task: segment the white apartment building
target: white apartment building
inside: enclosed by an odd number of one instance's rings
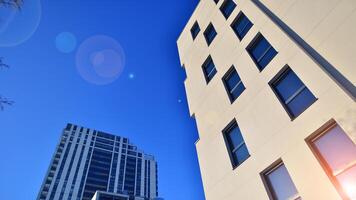
[[[201,0],[177,41],[181,64],[187,75],[185,85],[190,113],[197,123],[199,138],[196,144],[206,200],[262,200],[266,199],[281,200],[301,199],[306,200],[356,200],[356,87],[356,0]]]

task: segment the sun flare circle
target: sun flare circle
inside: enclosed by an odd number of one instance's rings
[[[125,56],[124,51],[120,44],[114,39],[108,36],[102,35],[98,35],[89,38],[82,43],[79,47],[76,54],[76,67],[79,73],[83,79],[91,83],[99,85],[105,85],[111,83],[119,78],[123,71],[125,64]]]

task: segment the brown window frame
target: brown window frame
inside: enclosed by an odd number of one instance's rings
[[[274,162],[260,173],[261,178],[268,195],[268,196],[270,200],[274,200],[277,199],[273,188],[270,182],[267,177],[270,173],[271,173],[276,169],[282,165],[283,165],[286,167],[282,159],[280,158]],[[302,199],[298,190],[298,196],[294,197],[295,200],[302,200]],[[287,170],[288,172],[288,169]],[[289,175],[290,177],[290,174]],[[294,185],[294,182],[293,183]]]
[[[350,200],[350,199],[347,195],[339,182],[336,178],[337,174],[335,175],[327,162],[320,152],[316,146],[314,142],[329,132],[329,131],[337,126],[341,126],[333,119],[332,119],[327,122],[305,139],[306,142],[309,147],[317,160],[323,169],[323,170],[329,178],[331,182],[341,197],[346,200]],[[346,170],[348,169],[346,169],[338,173],[339,174]],[[346,134],[348,137],[350,136]]]

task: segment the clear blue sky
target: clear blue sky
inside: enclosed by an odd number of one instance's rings
[[[1,199],[22,200],[30,200],[35,199],[63,128],[69,122],[128,137],[135,144],[146,152],[155,155],[159,169],[159,194],[168,200],[203,200],[204,198],[198,163],[194,143],[198,137],[195,122],[189,116],[184,87],[185,73],[180,66],[176,44],[176,40],[199,0],[158,0],[154,1],[132,0],[105,0],[95,1],[65,0],[63,1],[42,1],[42,12],[40,24],[34,33],[27,41],[12,47],[0,47],[0,57],[4,57],[7,64],[11,65],[10,70],[0,70],[0,94],[13,99],[16,103],[0,113],[0,134],[1,138],[0,153],[0,189]],[[125,65],[121,75],[110,84],[98,85],[85,80],[78,72],[76,65],[76,54],[80,45],[87,39],[96,35],[107,35],[119,42],[125,54]],[[71,53],[63,53],[56,48],[56,37],[63,32],[70,32],[77,40],[76,48]],[[26,6],[35,0],[24,0]],[[19,23],[17,31],[23,29]]]

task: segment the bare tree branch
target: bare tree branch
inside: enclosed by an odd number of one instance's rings
[[[20,10],[23,4],[23,0],[0,0],[0,7],[3,6],[16,9],[19,10]]]
[[[20,11],[23,4],[23,0],[0,0],[0,8],[4,6],[5,7],[15,9]],[[5,105],[10,106],[14,104],[14,101],[11,100],[0,95],[0,109],[1,111],[4,110]],[[9,68],[9,65],[5,64],[2,57],[0,57],[0,69],[7,68]]]
[[[3,111],[5,106],[5,105],[10,106],[14,104],[14,101],[11,100],[7,98],[0,96],[0,110]]]
[[[3,111],[5,106],[5,105],[10,106],[14,104],[14,101],[11,100],[0,95],[0,110]],[[0,69],[5,68],[9,68],[9,65],[8,65],[3,62],[3,58],[1,56],[0,59]]]
[[[1,56],[0,59],[0,69],[7,68],[9,68],[9,65],[8,65],[3,62],[3,58]]]

